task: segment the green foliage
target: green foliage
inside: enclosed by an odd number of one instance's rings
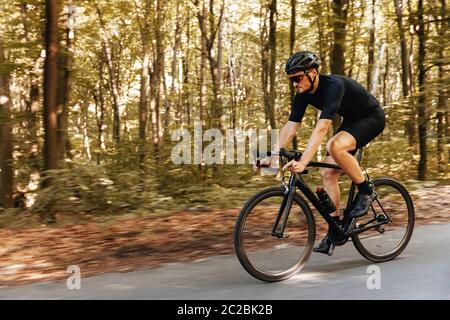
[[[136,171],[108,171],[105,166],[97,165],[83,164],[64,169],[50,170],[42,180],[42,183],[48,182],[48,186],[40,190],[31,211],[39,213],[54,212],[72,212],[81,213],[85,212],[102,213],[132,212],[138,209],[149,213],[157,210],[164,199],[157,192],[155,181],[151,175],[147,177]]]

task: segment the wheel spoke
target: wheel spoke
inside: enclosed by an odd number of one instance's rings
[[[272,231],[281,207],[285,205],[284,201],[285,197],[281,189],[270,188],[268,192],[262,194],[258,197],[252,199],[242,210],[235,229],[235,244],[238,257],[241,263],[248,272],[259,279],[266,281],[277,281],[285,278],[301,269],[311,253],[315,235],[314,221],[308,207],[299,198],[295,197],[288,217],[285,221],[285,214],[279,222],[287,223],[282,237],[272,235]]]

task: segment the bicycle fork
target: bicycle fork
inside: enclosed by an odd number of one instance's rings
[[[295,186],[295,175],[291,175],[288,185],[283,182],[284,191],[285,197],[284,195],[283,201],[279,209],[272,231],[271,235],[282,239],[289,238],[289,235],[284,234],[287,223],[294,199],[296,189]],[[282,222],[281,226],[279,229],[280,221]]]
[[[284,231],[286,227],[290,211],[292,207],[293,200],[295,193],[295,187],[291,186],[284,185],[285,189],[285,196],[281,205],[272,230],[272,235],[282,239],[290,237],[286,234],[285,236]],[[278,228],[281,220],[282,222],[281,228]]]

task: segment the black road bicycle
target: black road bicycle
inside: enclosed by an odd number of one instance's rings
[[[367,177],[378,195],[367,214],[356,219],[349,216],[354,204],[355,196],[355,183],[351,184],[343,219],[339,224],[331,217],[325,205],[307,185],[300,174],[308,174],[308,169],[300,173],[291,174],[287,184],[284,180],[284,173],[281,187],[273,187],[265,189],[250,198],[241,210],[234,229],[234,243],[236,252],[240,262],[247,272],[258,279],[269,282],[285,280],[301,270],[311,255],[316,236],[316,226],[313,213],[308,202],[296,191],[297,187],[328,223],[333,244],[329,254],[330,256],[335,246],[343,246],[350,238],[357,250],[362,256],[373,262],[384,262],[395,258],[405,249],[412,235],[414,226],[414,208],[412,200],[406,188],[397,181],[390,178],[382,178],[371,180],[365,171]],[[279,153],[281,166],[293,159],[299,160],[301,156],[300,151],[288,151],[282,148]],[[322,167],[340,169],[338,165],[316,162],[310,162],[307,167]],[[363,149],[358,149],[357,162],[361,162]]]

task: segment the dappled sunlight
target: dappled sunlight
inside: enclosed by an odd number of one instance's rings
[[[254,150],[278,152],[280,146],[315,152],[313,159],[325,160],[327,140],[332,138],[341,117],[358,121],[382,107],[387,123],[365,147],[361,165],[372,180],[386,175],[399,181],[413,197],[417,225],[448,223],[450,219],[449,120],[447,92],[450,82],[445,19],[439,14],[446,2],[413,1],[402,6],[400,1],[331,1],[176,1],[154,0],[42,1],[3,1],[0,16],[0,284],[11,285],[66,278],[68,265],[79,264],[85,276],[155,267],[167,263],[202,259],[215,255],[234,254],[233,231],[241,209],[252,196],[267,187],[281,186],[282,175],[276,166],[253,171]],[[258,267],[276,271],[294,266],[311,252],[309,244],[325,235],[329,227],[313,208],[316,221],[315,238],[304,206],[294,205],[283,235],[272,230],[283,197],[256,205],[242,230],[243,246]],[[384,208],[391,214],[391,224],[362,234],[360,240],[378,250],[394,246],[402,240],[398,235],[408,221],[401,199],[380,190]],[[315,52],[315,59],[304,62],[294,80],[288,78],[286,62],[293,53],[306,50]],[[326,281],[327,273],[309,271],[292,276],[288,283],[314,283]],[[309,139],[321,117],[333,108],[326,123],[333,122],[318,142]],[[325,183],[318,169],[310,167],[303,178],[312,189]],[[328,91],[325,78],[338,79],[338,74],[357,87]],[[339,179],[342,210],[352,181],[343,173]],[[296,100],[306,108],[300,127],[288,118],[300,107]],[[302,95],[291,85],[302,81],[318,90]],[[361,126],[360,135],[374,126]],[[316,83],[308,75],[319,73]],[[376,240],[383,236],[385,248]],[[315,96],[319,102],[307,99]]]

